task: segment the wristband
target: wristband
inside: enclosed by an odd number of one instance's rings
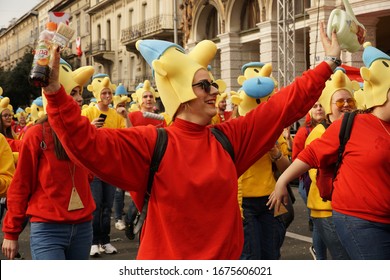
[[[279,152],[279,154],[275,157],[271,157],[272,162],[276,162],[280,160],[282,157],[283,156],[281,152]]]
[[[336,57],[329,56],[325,56],[324,59],[324,61],[333,61],[331,62],[335,63],[336,66],[340,66],[342,63],[341,59],[340,59]]]

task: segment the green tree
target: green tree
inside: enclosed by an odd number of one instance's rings
[[[27,51],[20,62],[12,69],[9,71],[5,71],[0,69],[0,85],[3,89],[3,96],[8,96],[13,107],[15,112],[18,107],[28,107],[34,99],[41,95],[41,89],[31,86],[28,81],[28,76],[31,69],[33,58],[33,54]]]

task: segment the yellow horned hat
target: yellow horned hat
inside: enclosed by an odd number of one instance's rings
[[[152,93],[153,97],[153,101],[156,102],[155,98],[160,96],[158,94],[151,85],[150,81],[149,80],[145,80],[144,82],[139,84],[136,88],[136,92],[132,94],[132,99],[140,106],[142,105],[143,99],[143,95],[145,92],[149,92]]]
[[[88,81],[94,73],[94,68],[91,66],[84,66],[79,68],[72,72],[72,67],[64,60],[61,57],[60,62],[59,77],[59,81],[64,88],[66,93],[70,94],[73,89],[78,86],[82,89],[83,87]],[[43,99],[43,103],[44,111],[46,111],[46,106],[47,102],[46,97],[42,94]]]
[[[136,44],[137,49],[152,68],[158,90],[163,104],[168,115],[173,118],[181,104],[197,98],[192,87],[193,79],[196,72],[201,69],[205,69],[207,72],[207,67],[216,54],[217,49],[216,45],[212,41],[206,40],[199,42],[189,54],[187,55],[182,47],[176,44],[170,42],[158,40],[139,40]]]
[[[8,110],[12,111],[9,106],[10,105],[10,101],[9,97],[5,97],[1,99],[0,100],[0,114],[6,109],[10,109]]]
[[[348,76],[344,73],[344,69],[337,68],[334,74],[332,74],[331,78],[327,81],[325,86],[319,99],[319,101],[324,109],[326,115],[332,114],[331,107],[331,100],[334,93],[339,90],[344,90],[348,91],[351,95],[351,97],[354,97],[354,91],[360,89],[360,84],[356,81],[351,81]]]
[[[92,92],[94,96],[96,99],[97,103],[101,101],[101,100],[100,96],[103,89],[106,88],[110,89],[112,93],[114,93],[116,89],[116,85],[111,83],[109,76],[106,74],[97,74],[92,77],[92,83],[88,85],[87,89],[91,92]]]
[[[370,42],[366,42],[364,45],[363,60],[365,67],[360,68],[360,73],[364,81],[364,90],[365,104],[367,109],[377,106],[383,105],[387,100],[388,92],[390,88],[390,56],[376,48],[372,46]]]

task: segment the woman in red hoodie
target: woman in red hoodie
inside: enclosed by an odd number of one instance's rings
[[[18,251],[18,238],[23,229],[23,225],[27,216],[31,222],[30,239],[31,255],[34,260],[88,259],[92,240],[92,213],[96,207],[91,192],[88,177],[88,171],[69,159],[56,134],[52,129],[45,116],[36,124],[28,129],[24,137],[19,155],[19,160],[15,174],[7,193],[7,210],[2,229],[4,234],[2,249],[3,254],[9,259],[14,259]],[[94,68],[87,66],[77,69],[75,74],[69,69],[60,73],[60,79],[67,87],[68,92],[76,102],[80,102],[82,86],[91,77]],[[70,66],[63,61],[61,69]]]

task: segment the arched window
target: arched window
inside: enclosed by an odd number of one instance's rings
[[[218,30],[218,14],[216,9],[212,5],[212,9],[211,9],[207,18],[206,27],[206,37],[207,39],[211,39],[216,38],[219,33]]]
[[[243,6],[242,4],[241,18],[243,19],[241,22],[241,31],[251,29],[256,27],[256,24],[260,22],[260,13],[259,9],[258,2],[257,0],[245,0]]]

